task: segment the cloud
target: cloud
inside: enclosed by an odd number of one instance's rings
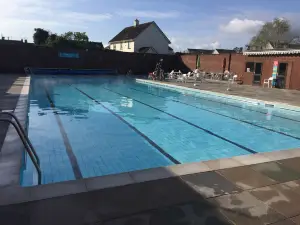
[[[0,30],[2,35],[12,37],[13,39],[28,38],[31,42],[34,28],[39,27],[47,29],[58,33],[67,31],[73,29],[80,31],[87,28],[90,22],[96,23],[106,20],[111,19],[113,15],[106,13],[103,14],[99,13],[86,13],[71,9],[74,3],[82,3],[86,0],[63,0],[53,3],[52,1],[44,0],[16,0],[4,1],[0,0]]]
[[[73,21],[75,20],[81,22],[98,22],[104,20],[110,19],[112,18],[112,14],[107,13],[103,14],[90,14],[86,13],[72,12],[64,12],[66,13],[62,15],[62,17]]]
[[[124,17],[128,17],[145,18],[163,19],[170,18],[175,18],[180,16],[180,13],[177,11],[156,11],[138,10],[123,10],[117,12],[117,15]]]
[[[211,43],[212,48],[215,49],[220,47],[220,43],[218,41],[214,41],[216,42]]]
[[[220,46],[220,42],[218,41],[213,41],[213,37],[204,37],[200,38],[190,37],[176,36],[174,36],[170,38],[171,44],[175,51],[184,51],[188,49],[188,48],[203,49],[212,49],[219,48]]]
[[[264,23],[264,21],[257,20],[243,19],[233,18],[228,24],[222,25],[220,26],[220,30],[224,32],[233,33],[245,33],[252,34],[256,33],[259,29]]]

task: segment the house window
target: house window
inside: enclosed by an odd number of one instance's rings
[[[120,43],[120,50],[124,49],[123,48],[123,43]]]
[[[255,66],[254,62],[246,62],[245,71],[246,72],[254,72]]]
[[[116,50],[116,44],[114,44],[113,47],[114,50]]]
[[[128,42],[128,49],[130,49],[130,42]]]

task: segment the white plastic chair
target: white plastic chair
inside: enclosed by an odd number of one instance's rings
[[[271,85],[271,89],[272,87],[273,77],[271,77],[267,79],[264,79],[263,86],[264,87],[265,87],[266,83],[269,89]]]
[[[177,82],[184,82],[185,84],[187,77],[187,75],[185,74],[181,74],[183,75],[178,75],[176,81]]]
[[[174,70],[173,70],[169,73],[168,78],[170,79],[174,79]]]
[[[203,75],[199,73],[196,73],[194,77],[195,79],[195,81],[200,81],[202,84]]]

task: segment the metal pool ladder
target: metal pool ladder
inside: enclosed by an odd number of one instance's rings
[[[26,151],[30,157],[30,158],[34,165],[37,171],[38,175],[38,185],[40,185],[42,180],[42,173],[40,167],[40,160],[35,150],[21,125],[19,120],[18,119],[13,113],[9,112],[0,112],[0,117],[4,116],[5,115],[11,116],[15,121],[14,123],[12,120],[5,118],[0,118],[0,122],[6,122],[10,123],[14,127],[18,134],[20,138],[21,139]]]

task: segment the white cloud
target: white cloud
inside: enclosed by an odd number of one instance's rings
[[[123,10],[117,12],[117,15],[125,17],[126,17],[146,18],[163,19],[170,18],[175,18],[180,16],[180,13],[177,11],[156,11],[138,10]]]
[[[220,47],[220,43],[218,41],[214,41],[216,42],[211,43],[212,48],[215,49]]]
[[[171,44],[175,51],[184,51],[188,49],[188,48],[201,49],[212,49],[219,48],[220,46],[220,42],[218,41],[213,41],[213,38],[211,37],[186,37],[174,36],[170,38]]]
[[[34,28],[38,27],[48,29],[54,32],[64,32],[76,28],[76,30],[80,31],[87,27],[88,23],[93,22],[99,22],[110,19],[112,15],[107,13],[103,14],[91,14],[72,10],[72,5],[74,4],[74,0],[61,0],[55,3],[47,0],[12,0],[8,1],[0,0],[0,30],[2,35],[12,37],[13,39],[28,38],[31,42]],[[82,3],[86,0],[76,0],[76,3]]]
[[[221,31],[231,33],[244,33],[253,34],[257,32],[260,27],[264,24],[264,21],[256,20],[243,19],[233,18],[228,24],[222,25],[220,27]]]

